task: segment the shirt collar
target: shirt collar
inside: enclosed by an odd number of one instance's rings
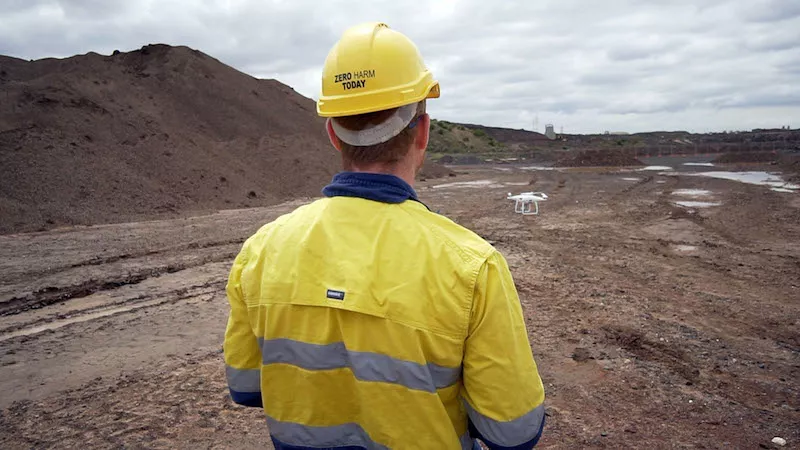
[[[328,197],[335,197],[340,196],[361,198],[384,203],[401,203],[407,200],[419,201],[415,190],[407,183],[397,176],[386,174],[358,172],[342,172],[335,175],[331,183],[323,189],[322,193]]]

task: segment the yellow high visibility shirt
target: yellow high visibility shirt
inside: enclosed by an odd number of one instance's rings
[[[479,437],[494,446],[511,447],[537,441],[544,418],[544,391],[531,350],[520,303],[508,266],[502,255],[479,236],[411,199],[396,204],[348,196],[337,196],[318,200],[264,226],[245,242],[231,269],[227,290],[231,308],[224,344],[226,372],[232,397],[239,404],[263,406],[275,447],[304,448],[337,447],[374,449],[393,448],[472,448],[472,438]]]

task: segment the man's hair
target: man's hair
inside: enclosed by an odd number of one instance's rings
[[[355,166],[378,163],[393,164],[403,159],[407,154],[416,135],[415,129],[407,126],[396,136],[385,142],[368,146],[356,146],[346,143],[339,139],[345,170],[350,170]],[[369,126],[382,123],[391,117],[396,112],[398,108],[358,115],[335,118],[336,123],[346,129],[354,131],[361,131]],[[417,109],[411,124],[426,112],[426,104],[424,100],[417,104]]]

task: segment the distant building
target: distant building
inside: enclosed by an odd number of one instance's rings
[[[552,124],[546,124],[546,127],[545,136],[553,141],[556,137],[554,130],[554,125]]]

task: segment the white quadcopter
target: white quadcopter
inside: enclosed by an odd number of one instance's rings
[[[547,200],[548,196],[544,193],[540,192],[524,192],[517,195],[512,195],[512,193],[508,193],[507,199],[515,201],[515,212],[524,215],[538,215],[539,211],[539,207],[538,202]]]

